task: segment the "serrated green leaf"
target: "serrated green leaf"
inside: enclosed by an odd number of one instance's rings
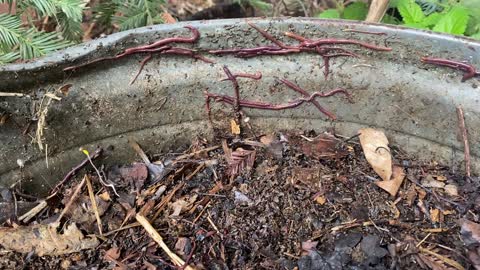
[[[425,16],[422,11],[420,5],[416,4],[414,0],[399,0],[397,8],[401,15],[405,24],[409,24],[418,23],[422,21],[425,17]]]
[[[426,17],[425,18],[425,19],[420,22],[423,26],[428,27],[430,27],[438,23],[438,22],[442,17],[443,16],[439,13],[435,13],[437,12],[431,14]]]
[[[317,15],[318,18],[325,18],[338,19],[340,18],[340,14],[338,10],[336,9],[328,9]]]
[[[455,6],[438,21],[435,25],[432,30],[434,31],[453,34],[463,34],[466,29],[469,16],[468,15],[468,11],[464,8],[460,6]]]
[[[363,2],[354,2],[346,7],[343,12],[342,17],[342,18],[346,19],[355,20],[363,20],[367,17],[368,9],[367,5]]]

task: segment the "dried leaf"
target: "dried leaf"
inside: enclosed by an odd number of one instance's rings
[[[470,221],[466,219],[460,219],[459,223],[461,227],[461,231],[460,232],[463,240],[467,246],[472,245],[476,245],[480,244],[480,224]]]
[[[53,256],[71,253],[86,249],[90,249],[96,247],[99,243],[98,239],[94,237],[85,238],[81,231],[77,227],[74,222],[67,226],[63,234],[59,234],[57,231],[57,224],[22,226],[14,228],[0,228],[0,245],[7,249],[22,253],[35,252],[38,256],[51,255]]]
[[[430,217],[432,222],[434,223],[438,223],[440,220],[440,210],[438,209],[430,209]]]
[[[135,191],[140,191],[142,188],[148,176],[148,170],[147,166],[143,163],[133,163],[135,164],[118,167],[113,168],[109,173],[109,178],[116,183],[122,183],[126,185],[130,185],[135,188]]]
[[[375,182],[376,185],[388,192],[388,193],[393,196],[397,196],[396,195],[399,189],[402,184],[405,177],[405,172],[403,168],[399,166],[394,166],[393,168],[392,179],[387,181],[381,181]]]
[[[323,133],[313,139],[313,141],[302,141],[301,148],[302,151],[306,156],[319,159],[338,158],[344,157],[344,156],[348,155],[348,150],[337,147],[341,141],[334,136],[328,133]]]
[[[385,181],[390,180],[392,173],[392,160],[389,147],[388,146],[388,140],[384,133],[381,131],[370,128],[359,129],[360,137],[359,135],[360,142],[366,158],[368,162],[372,167],[377,174]]]
[[[457,186],[452,184],[447,184],[449,185],[445,185],[444,189],[447,194],[454,197],[458,196],[458,188]]]
[[[318,241],[314,241],[308,240],[301,243],[302,252],[304,252],[308,254],[311,251],[315,250],[316,246],[318,245]]]
[[[260,142],[264,144],[265,146],[269,146],[272,142],[276,141],[276,137],[274,133],[271,133],[260,137]]]
[[[58,89],[63,95],[67,96],[69,91],[72,86],[72,84],[66,84],[62,86]]]
[[[95,212],[90,199],[88,196],[82,194],[77,197],[68,210],[66,214],[69,216],[72,221],[80,225],[83,229],[91,230],[95,226],[96,222]],[[95,199],[99,216],[103,216],[111,202],[100,199],[98,195],[95,198]],[[61,201],[65,204],[69,203],[70,197],[73,192],[63,197],[65,198]]]
[[[294,185],[299,183],[297,182],[299,182],[306,185],[310,187],[320,187],[321,180],[321,176],[324,174],[324,170],[326,170],[320,165],[318,166],[313,167],[315,168],[306,168],[298,166],[293,167],[292,172],[292,174],[290,178],[290,183],[294,184]]]
[[[176,250],[178,254],[182,255],[186,255],[186,253],[185,251],[187,246],[190,245],[190,239],[189,239],[185,237],[179,237],[175,245],[175,250]]]
[[[238,147],[236,150],[231,153],[230,159],[228,163],[228,174],[234,176],[239,174],[242,170],[246,169],[248,173],[248,171],[250,171],[253,166],[255,160],[256,152],[255,150],[249,150]]]
[[[437,176],[433,176],[437,179],[435,180],[442,181],[446,181],[447,179],[447,177],[443,175],[435,175]]]
[[[412,206],[414,201],[417,196],[417,192],[414,184],[411,184],[405,195],[406,199],[406,202],[408,206]]]
[[[113,247],[106,251],[106,252],[104,256],[104,259],[108,261],[114,262],[119,259],[120,255],[120,249],[116,247]]]
[[[102,193],[97,196],[104,201],[110,201],[111,199],[111,198],[108,192],[106,191]]]
[[[315,199],[315,200],[318,204],[323,205],[326,203],[326,199],[325,196],[317,196]]]
[[[440,181],[435,180],[432,175],[427,175],[421,182],[422,186],[430,188],[443,188],[445,187],[445,183]]]
[[[171,217],[178,217],[180,214],[189,203],[182,199],[180,199],[171,204],[171,208],[173,209],[173,214],[172,212]]]
[[[241,133],[240,126],[236,123],[237,122],[233,119],[230,120],[231,128],[231,133],[235,135],[239,135]]]
[[[161,15],[163,22],[167,24],[172,24],[177,22],[177,21],[171,14],[167,12],[163,12]]]

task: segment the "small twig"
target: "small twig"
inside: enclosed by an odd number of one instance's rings
[[[465,165],[466,175],[468,179],[469,180],[471,176],[471,169],[470,150],[467,132],[465,124],[465,121],[463,109],[460,105],[456,109],[459,123],[458,121],[459,127],[461,132],[464,145],[464,153]]]
[[[99,157],[103,150],[102,148],[97,148],[94,153],[90,154],[90,156],[89,157],[84,159],[80,164],[71,169],[59,183],[54,187],[50,193],[51,194],[57,192],[60,188],[62,186],[75,174],[86,165],[89,161],[90,160],[97,159],[95,158]]]
[[[437,253],[426,248],[419,247],[417,248],[421,251],[420,252],[426,253],[430,255],[435,257],[445,263],[457,269],[458,270],[464,270],[465,268],[457,262],[451,259]]]
[[[67,203],[57,219],[56,223],[58,223],[60,222],[62,218],[69,209],[73,203],[83,187],[86,181],[87,175],[85,175],[80,183],[77,187]]]
[[[93,211],[94,211],[97,222],[98,229],[101,236],[103,235],[102,228],[102,223],[99,212],[98,213],[98,208],[94,193],[92,184],[89,176],[86,173],[85,177],[87,186],[87,188],[91,202]]]
[[[162,236],[157,232],[151,224],[144,216],[140,214],[136,214],[136,220],[142,225],[145,230],[149,235],[162,249],[169,256],[172,261],[176,266],[185,267],[184,269],[191,270],[195,270],[195,268],[188,265],[177,255],[170,250],[163,240]]]
[[[119,197],[121,196],[117,193],[114,185],[110,183],[106,183],[103,179],[103,178],[100,172],[93,162],[87,150],[81,149],[86,155],[88,160],[96,172],[98,176],[100,183],[104,186],[110,187],[118,198]]]
[[[46,200],[42,200],[39,204],[23,215],[18,218],[19,220],[25,223],[26,223],[31,219],[37,215],[39,213],[46,207],[47,207],[47,204]]]
[[[22,93],[14,93],[4,92],[0,92],[0,97],[22,97],[27,96],[27,97],[29,96]]]

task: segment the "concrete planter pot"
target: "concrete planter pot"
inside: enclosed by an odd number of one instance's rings
[[[322,130],[334,127],[336,132],[348,136],[354,135],[359,128],[369,126],[384,129],[390,141],[422,159],[433,159],[463,170],[463,143],[457,139],[458,129],[456,106],[463,105],[469,135],[474,173],[479,173],[480,137],[480,93],[477,77],[461,83],[462,74],[452,69],[420,63],[421,56],[431,56],[468,61],[480,67],[480,43],[467,39],[397,27],[336,20],[323,20],[294,18],[282,19],[251,19],[253,23],[286,42],[297,43],[281,34],[287,30],[309,37],[354,38],[394,48],[391,52],[372,52],[362,48],[352,47],[362,58],[336,58],[331,61],[331,73],[326,81],[323,74],[323,62],[321,56],[305,53],[282,56],[262,56],[243,60],[232,56],[216,57],[204,54],[217,62],[210,64],[179,56],[156,56],[150,61],[134,84],[128,84],[137,71],[143,55],[134,55],[115,61],[107,61],[86,67],[72,73],[64,73],[62,68],[103,56],[114,55],[126,48],[152,42],[164,37],[191,34],[182,26],[191,25],[201,31],[201,38],[192,46],[199,50],[270,45],[259,33],[247,25],[245,20],[220,20],[161,25],[123,32],[73,47],[33,62],[0,67],[0,91],[23,93],[31,97],[0,97],[0,113],[8,113],[12,117],[0,129],[0,184],[7,185],[23,179],[25,188],[41,193],[46,191],[85,157],[78,149],[82,147],[92,150],[99,146],[108,149],[102,163],[128,162],[137,157],[127,142],[129,136],[133,137],[150,153],[159,153],[186,143],[199,134],[211,137],[212,131],[206,116],[204,91],[234,95],[230,81],[220,81],[224,76],[221,66],[226,65],[235,72],[262,72],[263,77],[261,81],[240,80],[242,98],[282,104],[300,95],[282,86],[275,92],[269,91],[276,77],[287,78],[311,92],[343,87],[352,93],[354,104],[349,103],[341,96],[318,99],[320,103],[337,115],[338,119],[332,122],[314,107],[306,104],[294,109],[275,111],[245,109],[253,126],[262,130],[309,129]],[[44,140],[48,147],[48,169],[44,152],[40,151],[30,136],[22,135],[22,130],[32,115],[32,102],[45,91],[57,88],[66,83],[72,84],[67,96],[58,102],[52,102],[48,114]],[[348,29],[386,33],[386,36],[342,31]],[[232,108],[215,103],[214,109],[230,112]],[[20,169],[17,160],[24,162],[25,166]]]

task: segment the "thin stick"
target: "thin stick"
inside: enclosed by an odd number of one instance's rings
[[[47,206],[47,204],[46,200],[42,200],[38,205],[31,209],[31,210],[20,217],[19,216],[19,221],[24,221],[22,222],[27,223],[30,219],[34,217]]]
[[[426,253],[433,256],[447,264],[457,269],[458,270],[464,270],[465,268],[457,262],[451,259],[437,253],[430,250],[426,248],[419,247],[419,250],[424,253]]]
[[[85,158],[80,164],[71,169],[59,183],[54,187],[50,193],[51,194],[52,194],[59,190],[61,186],[65,184],[69,179],[81,169],[89,162],[89,159],[93,160],[100,156],[101,152],[102,152],[102,148],[98,148],[95,152],[90,155],[89,158]]]
[[[467,133],[464,116],[463,108],[459,105],[456,109],[459,123],[459,127],[462,135],[464,146],[464,153],[465,165],[466,175],[469,179],[471,176],[471,168],[470,151]]]
[[[22,93],[14,93],[4,92],[0,92],[0,97],[21,97],[28,96]]]
[[[97,224],[99,231],[100,235],[104,236],[103,235],[102,228],[102,223],[99,212],[98,213],[98,208],[95,197],[92,184],[89,176],[87,175],[85,175],[86,182],[89,195],[92,205],[93,211],[94,211],[97,222]]]
[[[136,214],[136,220],[142,225],[145,230],[149,235],[162,249],[170,258],[175,265],[181,267],[186,267],[183,269],[191,270],[195,270],[195,268],[188,265],[185,265],[185,262],[177,255],[170,250],[163,240],[162,236],[158,233],[150,223],[144,216],[140,214]]]
[[[65,207],[57,219],[56,223],[58,223],[62,220],[61,219],[65,214],[71,206],[80,192],[84,185],[86,181],[87,176],[86,174],[72,195],[69,201],[65,206]]]

